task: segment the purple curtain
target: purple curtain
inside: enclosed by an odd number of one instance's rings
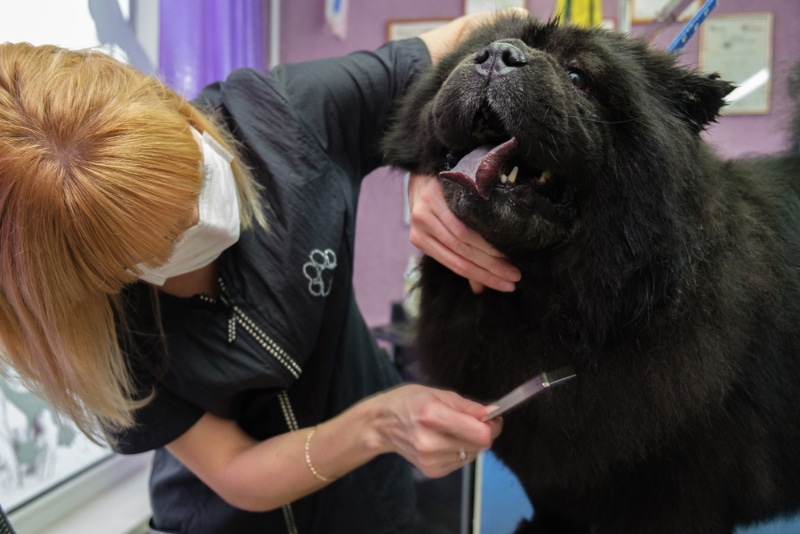
[[[160,0],[159,70],[165,82],[180,94],[189,99],[193,99],[205,85],[225,78],[232,70],[243,66],[264,70],[264,23],[263,0]]]

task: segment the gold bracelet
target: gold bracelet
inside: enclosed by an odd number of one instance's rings
[[[317,427],[316,426],[311,429],[307,435],[305,443],[305,457],[306,463],[309,469],[314,476],[319,480],[323,482],[330,482],[337,479],[339,477],[328,477],[324,476],[317,471],[312,464],[310,456],[310,445],[311,439],[315,432]]]

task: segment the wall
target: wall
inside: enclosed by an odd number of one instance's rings
[[[758,12],[773,12],[773,52],[770,114],[732,116],[721,117],[717,124],[711,126],[706,137],[717,149],[720,154],[728,158],[742,155],[770,153],[788,146],[786,131],[791,114],[792,104],[788,91],[788,71],[800,61],[800,33],[796,30],[800,24],[800,1],[762,0],[755,2],[751,0],[721,0],[711,16],[739,13]],[[648,36],[656,46],[666,48],[685,23],[680,23],[665,25],[641,25],[633,28],[633,33]],[[697,66],[699,40],[697,34],[687,45],[681,55],[682,62],[692,66]]]
[[[365,180],[359,208],[356,250],[355,280],[356,294],[368,323],[376,326],[389,321],[389,302],[401,298],[403,274],[408,258],[416,250],[408,241],[408,228],[403,222],[403,191],[401,174],[380,168]],[[385,39],[387,21],[394,19],[417,19],[450,18],[463,14],[463,0],[349,0],[349,32],[344,42],[333,36],[325,24],[322,0],[285,0],[281,7],[281,39],[280,62],[285,63],[343,54],[359,49],[377,48]],[[752,0],[723,0],[713,14],[770,11],[774,13],[774,30],[772,98],[771,113],[767,115],[722,117],[705,136],[724,156],[733,156],[746,153],[767,153],[787,147],[784,131],[788,119],[789,99],[787,89],[786,72],[796,60],[800,60],[800,33],[793,30],[800,26],[800,1],[762,0],[754,6]],[[632,33],[649,37],[656,46],[666,47],[684,25],[680,22],[672,24],[634,26]],[[528,8],[541,18],[549,18],[556,0],[528,0]],[[696,35],[682,53],[681,60],[688,65],[696,65],[698,39]],[[605,13],[614,15],[616,0],[606,0]]]

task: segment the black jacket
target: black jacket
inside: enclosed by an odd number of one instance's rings
[[[195,104],[218,112],[246,149],[245,158],[263,187],[270,228],[245,230],[236,244],[222,254],[219,261],[223,295],[215,300],[201,296],[183,299],[159,293],[159,304],[167,347],[155,332],[150,287],[137,283],[125,293],[134,331],[133,369],[144,392],[155,386],[156,398],[136,414],[138,427],[117,436],[117,450],[126,454],[157,449],[151,484],[154,528],[159,531],[197,533],[292,532],[292,523],[300,533],[321,532],[379,533],[407,530],[415,512],[409,465],[394,454],[382,456],[321,491],[272,513],[249,513],[229,507],[162,447],[190,428],[207,411],[237,421],[251,436],[261,439],[328,420],[365,396],[399,383],[395,368],[378,348],[356,305],[352,284],[356,208],[362,177],[381,164],[377,146],[394,102],[417,73],[430,63],[426,48],[418,38],[339,58],[278,67],[268,75],[248,69],[236,70],[225,81],[211,85],[200,94]]]

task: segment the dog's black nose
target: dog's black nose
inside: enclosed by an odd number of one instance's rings
[[[474,59],[477,71],[481,74],[486,76],[493,75],[505,75],[517,68],[527,64],[527,60],[522,50],[511,44],[506,42],[497,41],[482,49],[474,55]]]

